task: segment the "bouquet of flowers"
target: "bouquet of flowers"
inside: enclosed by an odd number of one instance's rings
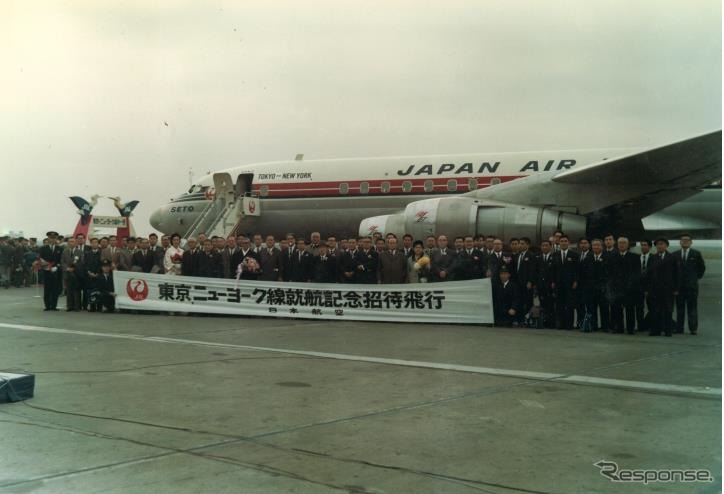
[[[170,269],[170,274],[180,275],[182,270],[182,264],[183,258],[182,254],[178,253],[174,253],[170,258],[173,265],[171,271]]]
[[[237,285],[243,271],[244,272],[259,273],[260,269],[260,265],[258,263],[255,258],[249,257],[245,257],[242,261],[237,267],[236,272],[236,279]]]
[[[52,271],[50,272],[55,272],[57,271],[57,267],[56,267],[54,262],[48,261],[46,261],[42,259],[40,259],[40,265],[43,270]]]
[[[423,255],[421,258],[416,261],[413,265],[414,269],[418,271],[424,267],[428,266],[430,263],[430,259],[427,255]]]
[[[258,273],[260,269],[260,265],[258,263],[255,258],[249,257],[245,257],[242,262],[239,266],[240,272],[245,272]]]

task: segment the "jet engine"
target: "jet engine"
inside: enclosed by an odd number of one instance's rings
[[[480,234],[491,235],[507,239],[513,237],[528,237],[535,243],[550,236],[555,230],[561,230],[574,239],[586,235],[587,219],[583,216],[545,208],[479,200],[469,197],[443,197],[427,199],[410,203],[403,213],[366,218],[360,224],[360,235],[370,235],[376,231],[383,234],[394,233],[399,237],[407,232],[417,239],[422,239],[427,236],[444,234],[449,237]]]

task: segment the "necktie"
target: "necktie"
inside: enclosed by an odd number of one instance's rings
[[[302,255],[302,251],[300,251],[299,254],[299,260],[301,263]]]
[[[521,262],[523,257],[523,255],[519,255],[518,260],[517,267],[517,271],[521,270],[520,269]]]
[[[683,262],[686,262],[688,253],[688,249],[686,250],[684,250],[683,258]]]
[[[548,254],[545,254],[544,257],[544,262],[547,262],[548,260]]]
[[[642,255],[642,271],[645,271],[646,269],[646,265],[647,257],[644,255]]]

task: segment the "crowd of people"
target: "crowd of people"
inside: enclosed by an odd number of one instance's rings
[[[706,269],[701,253],[691,247],[693,238],[687,234],[680,236],[680,249],[672,253],[667,239],[639,241],[640,253],[630,252],[631,243],[627,237],[581,238],[574,243],[560,230],[535,247],[528,238],[510,238],[506,244],[501,238],[480,235],[455,237],[451,243],[445,234],[416,240],[409,234],[399,239],[393,234],[341,239],[331,235],[324,240],[317,231],[308,239],[289,234],[280,240],[271,235],[200,236],[183,241],[179,235],[117,238],[113,236],[86,239],[82,234],[65,238],[49,231],[40,248],[35,239],[0,238],[0,282],[28,287],[36,275],[44,287],[45,310],[57,310],[58,297],[65,291],[67,311],[114,311],[113,270],[134,271],[169,275],[269,281],[366,284],[435,283],[483,278],[492,278],[495,325],[603,331],[617,333],[645,331],[652,335],[683,333],[686,322],[691,335],[698,334],[697,304],[698,284]]]

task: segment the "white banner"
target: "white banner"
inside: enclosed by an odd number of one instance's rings
[[[92,216],[92,225],[95,227],[118,228],[126,228],[128,218],[124,217],[98,216]]]
[[[298,283],[270,282],[177,276],[121,271],[113,271],[117,307],[122,309],[204,313],[315,319],[338,319],[371,321],[482,324],[493,324],[492,290],[490,279],[438,283],[383,285]]]

